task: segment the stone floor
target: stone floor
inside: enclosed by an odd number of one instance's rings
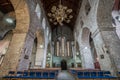
[[[69,72],[65,71],[61,71],[58,75],[57,80],[75,80],[74,76],[72,76]]]

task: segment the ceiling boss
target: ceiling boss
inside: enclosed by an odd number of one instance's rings
[[[49,19],[50,17],[49,21],[53,23],[55,25],[59,24],[62,25],[63,25],[63,21],[67,23],[71,23],[70,22],[73,17],[71,14],[73,10],[72,9],[68,9],[68,7],[67,6],[63,6],[61,3],[61,0],[60,1],[58,6],[52,6],[50,14],[49,12],[48,15]]]

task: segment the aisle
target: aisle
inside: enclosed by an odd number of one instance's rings
[[[61,71],[58,75],[57,80],[75,80],[75,79],[71,74],[66,71]]]

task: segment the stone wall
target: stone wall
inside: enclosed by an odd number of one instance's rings
[[[82,51],[83,47],[82,38],[82,34],[86,34],[84,33],[83,32],[84,27],[88,27],[88,28],[90,31],[92,35],[93,40],[96,50],[98,57],[98,61],[99,59],[100,66],[102,70],[108,70],[112,72],[112,75],[117,75],[115,74],[118,69],[119,71],[119,64],[120,62],[118,57],[120,56],[119,53],[120,52],[119,49],[120,42],[115,32],[115,30],[112,25],[111,13],[112,11],[113,1],[111,0],[93,0],[95,1],[88,0],[84,0],[82,3],[82,5],[80,9],[79,15],[75,26],[76,28],[74,32],[75,32],[75,38],[76,38],[78,42],[80,47],[80,51]],[[86,2],[88,6],[89,3],[89,9],[87,10],[85,8],[86,6]],[[84,61],[86,60],[82,57],[88,57],[86,56],[81,57],[83,58],[83,64],[82,62],[83,66],[85,62]],[[104,59],[101,58],[101,55],[105,56],[104,57]],[[86,54],[83,52],[81,52],[81,54]],[[108,3],[110,4],[105,4]],[[86,13],[87,12],[87,15]]]
[[[43,10],[41,10],[43,14],[42,14],[40,19],[39,19],[35,10],[37,3],[41,6],[41,4],[39,0],[33,1],[35,0],[26,0],[26,2],[24,1],[16,0],[18,1],[14,0],[11,0],[12,3],[14,7],[16,16],[16,27],[13,31],[13,35],[12,39],[10,43],[10,45],[3,61],[2,65],[0,67],[0,76],[6,75],[9,72],[7,71],[14,70],[27,70],[29,68],[29,64],[31,55],[34,42],[34,40],[37,36],[36,37],[36,32],[37,30],[41,30],[44,34],[43,33],[43,38],[47,39],[43,42],[46,47],[45,51],[47,48],[47,45],[49,41],[48,41],[50,31],[48,28],[47,30],[49,30],[48,34],[47,32],[46,34],[46,28],[50,26],[49,25],[47,21],[46,22],[45,30],[43,30],[42,24],[43,18],[46,19],[43,9],[44,8],[40,8]],[[44,57],[44,62],[47,60]],[[45,52],[42,54],[44,55]],[[19,4],[16,3],[20,2],[19,3]],[[43,56],[45,57],[47,56]],[[45,63],[44,64],[45,67]],[[27,64],[24,64],[25,63]]]
[[[24,44],[23,52],[21,54],[20,62],[18,68],[18,70],[24,71],[22,70],[27,70],[29,69],[30,61],[31,56],[34,42],[34,39],[37,37],[37,42],[38,40],[37,47],[36,56],[37,56],[35,60],[38,60],[42,62],[43,64],[42,63],[42,68],[45,68],[46,60],[46,52],[48,41],[48,36],[47,36],[49,33],[47,35],[46,30],[50,30],[45,28],[49,27],[49,25],[46,19],[43,8],[41,6],[41,2],[38,0],[35,1],[33,0],[30,1],[30,0],[25,1],[27,2],[29,10],[30,16],[30,24],[28,33],[26,37],[26,40]],[[40,15],[41,17],[39,18],[36,12],[36,6],[39,4],[41,11],[42,11]],[[44,47],[42,51],[41,53],[41,49],[40,51],[38,47],[42,44]],[[44,23],[42,22],[43,20],[44,18],[46,22]],[[37,36],[37,31],[38,32],[41,32],[39,33],[38,34],[40,36]],[[25,56],[27,56],[27,59],[25,59]],[[39,68],[41,68],[40,66],[39,64]],[[35,68],[37,68],[36,66]]]

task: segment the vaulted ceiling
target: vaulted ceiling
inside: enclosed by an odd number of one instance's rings
[[[82,0],[61,0],[61,4],[68,7],[68,8],[73,10],[73,12],[71,13],[73,16],[73,18],[72,18],[70,23],[65,23],[64,21],[64,25],[65,24],[68,26],[73,30],[76,19],[78,15],[79,10],[82,2]],[[49,13],[53,5],[54,6],[58,6],[60,1],[58,0],[41,0],[47,16],[47,13]],[[50,22],[50,24],[53,30],[56,26],[52,23]],[[57,26],[58,26],[58,25],[57,24]]]

